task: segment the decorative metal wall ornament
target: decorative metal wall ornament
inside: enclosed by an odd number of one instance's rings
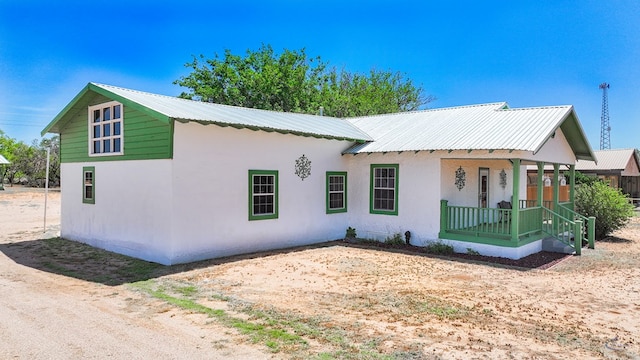
[[[455,184],[459,191],[463,188],[465,187],[466,179],[466,174],[463,168],[461,166],[456,170],[455,175]]]
[[[301,178],[303,180],[309,176],[310,176],[311,172],[311,161],[303,154],[302,156],[295,161],[295,174]]]
[[[502,169],[499,175],[500,181],[499,183],[500,185],[503,189],[506,187],[507,183],[507,175],[504,169]]]

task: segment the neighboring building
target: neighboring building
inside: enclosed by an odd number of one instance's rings
[[[255,251],[309,244],[343,238],[348,226],[356,228],[359,236],[380,239],[411,231],[411,242],[418,246],[441,240],[464,252],[471,248],[483,254],[519,258],[542,250],[542,240],[560,232],[548,226],[552,222],[539,194],[537,203],[526,202],[526,164],[536,164],[541,175],[544,164],[565,165],[572,170],[577,160],[596,160],[572,106],[509,109],[506,102],[345,119],[250,109],[187,100],[97,84],[89,83],[42,132],[60,133],[62,194],[61,237],[167,265]],[[518,203],[513,209],[497,207],[502,201]],[[570,212],[573,203],[562,204]]]
[[[640,200],[640,152],[636,149],[613,149],[609,150],[599,150],[593,151],[597,159],[597,163],[590,161],[580,161],[576,163],[576,170],[587,176],[596,176],[608,183],[613,187],[621,189],[623,193],[627,194],[632,198]]]

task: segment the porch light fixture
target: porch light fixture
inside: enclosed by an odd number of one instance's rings
[[[466,174],[463,168],[461,166],[456,170],[455,175],[455,184],[459,191],[463,188],[465,187],[466,179]]]
[[[506,188],[507,182],[507,175],[504,169],[502,169],[499,175],[500,180],[499,181],[500,186],[504,189]]]

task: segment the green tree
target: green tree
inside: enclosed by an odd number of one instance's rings
[[[313,57],[308,56],[304,48],[300,50],[285,50],[277,55],[270,45],[263,45],[256,51],[247,50],[244,57],[232,54],[230,50],[225,50],[223,58],[217,55],[212,59],[206,59],[203,55],[184,65],[191,69],[191,73],[173,82],[190,90],[182,93],[180,97],[195,100],[260,109],[317,114],[322,105],[326,115],[340,117],[367,115],[415,110],[435,99],[430,96],[423,96],[423,88],[414,86],[412,81],[397,73],[373,70],[367,75],[329,68],[327,63],[323,62],[319,56]]]
[[[596,239],[601,239],[607,236],[612,232],[625,226],[634,214],[634,208],[629,201],[626,195],[623,194],[620,189],[613,188],[601,181],[596,181],[589,183],[584,183],[577,187],[575,197],[576,211],[588,217],[592,216],[596,217],[595,230]]]
[[[50,147],[50,165],[49,180],[51,185],[58,185],[60,182],[60,175],[59,136],[43,139],[39,142],[35,140],[29,145],[9,137],[5,133],[0,130],[0,153],[8,159],[11,163],[6,169],[5,177],[12,186],[16,182],[24,180],[29,186],[43,186],[46,173],[46,149]]]

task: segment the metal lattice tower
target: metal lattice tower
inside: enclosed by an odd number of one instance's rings
[[[610,138],[610,131],[611,129],[609,121],[608,98],[608,90],[611,86],[607,83],[603,83],[599,85],[599,88],[603,90],[602,104],[601,125],[600,150],[611,149]]]

